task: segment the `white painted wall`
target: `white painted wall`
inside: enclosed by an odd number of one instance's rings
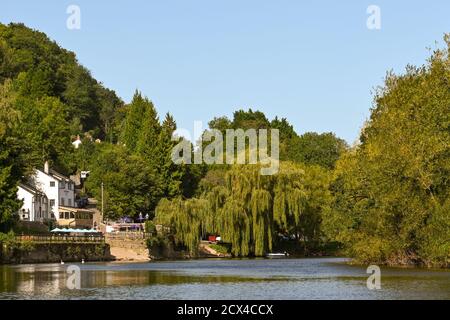
[[[55,219],[59,219],[59,213],[58,209],[59,205],[59,195],[58,180],[51,176],[39,170],[35,170],[35,175],[34,179],[35,183],[35,187],[41,191],[47,196],[49,204],[49,214],[51,218],[53,213]],[[51,201],[54,200],[54,206],[51,206]],[[54,182],[54,186],[51,186],[51,182]]]
[[[19,211],[19,217],[21,220],[32,221],[42,221],[50,218],[48,211],[48,200],[45,195],[40,193],[31,191],[19,185],[18,188],[17,195],[18,199],[23,201],[23,204]],[[25,210],[25,213],[22,211]]]
[[[75,187],[73,183],[68,179],[59,179],[55,177],[40,170],[35,170],[35,187],[45,193],[48,199],[49,203],[49,209],[50,215],[53,214],[55,219],[59,220],[59,206],[74,207],[75,205],[75,193],[74,191]],[[51,200],[54,200],[54,206],[50,206]]]
[[[73,207],[75,206],[74,183],[70,181],[71,182],[65,181],[59,181],[59,196],[60,206]]]
[[[32,204],[33,198],[33,194],[19,186],[18,188],[17,195],[18,199],[23,201],[23,204],[19,212],[19,216],[21,220],[26,220],[22,215],[22,210],[29,212],[29,220],[27,221],[35,221],[33,203]]]

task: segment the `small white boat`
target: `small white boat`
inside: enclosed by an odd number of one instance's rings
[[[268,258],[284,258],[289,256],[290,255],[286,252],[282,253],[269,253],[265,256]]]

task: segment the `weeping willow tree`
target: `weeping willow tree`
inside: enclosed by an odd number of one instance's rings
[[[320,214],[327,202],[328,187],[326,170],[316,167],[308,167],[287,163],[283,163],[278,174],[270,176],[260,175],[260,167],[256,165],[234,165],[225,173],[225,186],[216,186],[204,192],[200,198],[168,200],[162,200],[156,210],[156,222],[170,227],[179,242],[187,246],[192,252],[196,251],[200,239],[207,234],[220,234],[224,241],[231,244],[232,254],[236,256],[261,256],[271,251],[277,234],[294,235],[296,239],[302,240],[305,246],[307,241],[316,237],[320,222]],[[310,227],[310,223],[317,224]]]
[[[274,189],[274,195],[273,216],[274,220],[279,226],[282,231],[288,232],[290,228],[296,228],[300,223],[301,216],[304,211],[307,200],[307,196],[302,183],[305,173],[302,169],[290,167],[283,167],[282,171],[279,174]]]
[[[194,198],[186,200],[178,198],[170,201],[166,199],[162,199],[159,204],[156,211],[155,222],[171,228],[171,233],[175,235],[176,243],[185,245],[189,250],[191,254],[196,254],[201,236],[202,226],[202,218],[206,215],[208,204],[206,200]]]
[[[322,239],[321,227],[323,211],[328,209],[331,199],[331,195],[328,189],[331,175],[329,171],[318,166],[307,166],[300,164],[285,163],[279,173],[274,190],[273,218],[279,228],[279,232],[285,235],[293,236],[297,241],[301,242],[305,253],[312,247],[317,246]]]
[[[275,180],[274,176],[264,176],[260,174],[260,166],[236,165],[226,174],[227,191],[230,192],[226,202],[231,204],[221,209],[221,218],[224,225],[234,225],[236,214],[239,218],[239,225],[225,233],[224,240],[237,243],[232,245],[234,254],[245,256],[249,254],[253,254],[259,256],[263,255],[272,249],[273,237],[272,200],[273,199],[271,191]],[[241,245],[235,249],[234,245]],[[233,211],[231,215],[229,211]]]
[[[231,243],[231,251],[234,256],[246,256],[250,255],[252,250],[251,245],[251,221],[247,212],[241,203],[237,199],[228,198],[223,207],[218,211],[221,224],[221,235],[224,241]]]

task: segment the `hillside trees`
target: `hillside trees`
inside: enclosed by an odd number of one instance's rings
[[[43,33],[28,28],[22,24],[11,23],[7,26],[0,23],[0,84],[7,79],[14,80],[20,76],[21,80],[20,93],[24,96],[36,98],[43,97],[53,97],[58,99],[63,103],[66,120],[70,122],[79,121],[83,131],[90,131],[94,136],[102,139],[113,134],[110,130],[115,112],[123,103],[114,92],[105,88],[91,76],[90,72],[79,64],[74,54],[60,47]],[[75,132],[71,134],[78,134],[81,132]]]
[[[17,198],[17,183],[30,169],[24,156],[28,150],[27,146],[24,142],[19,126],[21,123],[20,115],[13,107],[15,94],[11,87],[11,82],[7,81],[2,85],[0,85],[0,232],[5,232],[9,230],[14,220],[15,213],[20,209],[20,202]]]

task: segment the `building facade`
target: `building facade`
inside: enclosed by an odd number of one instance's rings
[[[23,201],[23,205],[19,212],[20,219],[26,221],[33,221],[42,222],[52,219],[60,226],[71,228],[80,228],[78,227],[92,228],[94,211],[78,208],[75,199],[75,183],[69,178],[49,168],[48,162],[46,162],[43,169],[35,169],[34,174],[30,179],[29,183],[20,185],[18,192],[18,198]]]
[[[43,222],[51,219],[52,218],[49,212],[49,204],[47,196],[39,190],[31,186],[24,184],[19,184],[17,194],[18,199],[22,201],[22,206],[19,212],[19,216],[20,220],[25,221],[36,221]]]
[[[49,205],[49,211],[52,217],[57,220],[59,219],[59,206],[75,207],[75,200],[74,183],[68,178],[54,171],[49,169],[47,161],[43,170],[36,169],[33,179],[35,188],[43,192],[48,197]]]

